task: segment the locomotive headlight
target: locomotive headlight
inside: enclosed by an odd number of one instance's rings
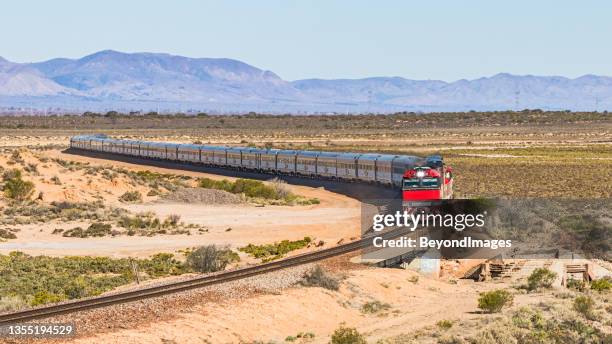
[[[416,176],[419,178],[423,178],[425,175],[425,171],[420,170],[416,172]]]

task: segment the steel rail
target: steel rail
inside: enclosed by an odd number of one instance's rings
[[[362,249],[371,246],[371,240],[379,235],[370,235],[361,239],[329,248],[301,254],[280,260],[222,272],[211,275],[201,276],[186,280],[119,293],[31,309],[0,315],[0,325],[4,325],[27,321],[113,305],[141,300],[184,291],[232,281],[317,261]],[[379,236],[385,239],[397,238],[409,230],[403,228],[386,231]]]

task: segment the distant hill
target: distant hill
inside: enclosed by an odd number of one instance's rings
[[[520,76],[502,73],[489,77],[451,82],[428,80],[413,80],[396,77],[376,77],[361,79],[339,79],[333,80],[313,79],[286,81],[270,71],[265,71],[237,60],[218,58],[190,58],[166,54],[146,53],[124,53],[106,50],[78,59],[57,58],[45,62],[24,64],[10,62],[0,57],[0,107],[56,107],[79,110],[153,110],[178,111],[197,110],[215,112],[246,111],[295,112],[355,112],[503,110],[528,108],[582,110],[603,110],[612,108],[612,77],[587,75],[574,79],[555,76]]]

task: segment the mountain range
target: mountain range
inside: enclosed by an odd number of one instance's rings
[[[92,111],[110,110],[239,112],[243,111],[304,113],[321,112],[347,112],[444,111],[541,109],[560,110],[608,110],[612,108],[612,77],[587,75],[573,79],[559,76],[514,75],[503,73],[488,77],[450,82],[434,80],[412,80],[399,77],[375,77],[360,79],[310,79],[287,81],[270,71],[266,71],[237,60],[221,58],[192,58],[156,53],[127,53],[105,50],[77,59],[58,58],[36,63],[14,63],[0,57],[0,109],[21,108],[58,108],[67,110]]]

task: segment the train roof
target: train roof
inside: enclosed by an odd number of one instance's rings
[[[297,155],[300,156],[311,157],[315,157],[319,155],[321,153],[317,151],[307,151],[299,150],[301,151],[297,151]]]
[[[337,157],[339,153],[335,152],[319,152],[319,156],[322,157]]]
[[[380,154],[377,161],[388,161],[390,162],[399,157],[396,155],[384,154]]]
[[[348,159],[355,159],[361,154],[359,153],[353,153],[341,152],[343,153],[338,153],[337,158]]]
[[[279,154],[291,155],[295,155],[300,151],[293,150],[280,150],[276,153]]]
[[[360,154],[358,157],[359,160],[374,161],[379,160],[377,159],[381,156],[379,154],[373,153],[367,153],[363,154]]]
[[[280,149],[266,149],[246,147],[238,147],[216,146],[189,144],[170,143],[151,141],[113,139],[104,134],[83,134],[71,137],[71,140],[92,140],[106,142],[126,142],[142,144],[153,146],[174,147],[188,147],[196,149],[219,151],[254,151],[267,154],[297,155],[308,156],[335,157],[340,160],[353,160],[357,158],[367,160],[390,161],[404,164],[421,165],[443,162],[443,158],[439,155],[433,155],[425,158],[416,156],[369,153],[337,152],[330,152]]]

